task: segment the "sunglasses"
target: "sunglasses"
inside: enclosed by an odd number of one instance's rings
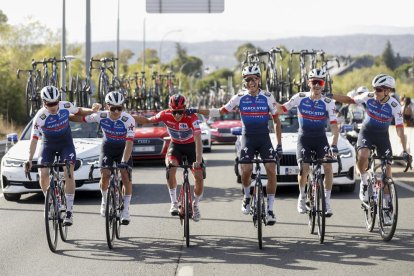
[[[184,110],[173,110],[172,113],[174,115],[183,115],[184,114]]]
[[[251,81],[257,82],[256,81],[260,78],[255,78],[251,77],[249,78],[245,78],[245,80],[247,83]]]
[[[59,104],[59,102],[45,102],[45,105],[48,107],[53,107]]]
[[[380,93],[385,91],[387,88],[380,87],[376,87],[374,88],[375,92],[376,92]]]
[[[123,107],[121,106],[111,106],[110,109],[111,112],[119,111],[120,113],[123,109]]]
[[[311,80],[311,83],[314,85],[318,84],[320,86],[324,86],[325,82],[324,80]]]

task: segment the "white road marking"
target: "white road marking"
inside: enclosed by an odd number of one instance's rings
[[[414,187],[403,182],[397,181],[394,180],[394,183],[397,184],[397,185],[402,187],[413,192],[414,192]]]

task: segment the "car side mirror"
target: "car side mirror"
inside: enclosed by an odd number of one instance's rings
[[[242,135],[242,127],[234,127],[230,129],[232,134],[233,135],[237,136]]]

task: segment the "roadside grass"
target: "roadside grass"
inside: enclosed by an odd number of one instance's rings
[[[7,121],[4,117],[0,115],[0,140],[5,140],[8,133],[17,133],[19,137],[20,135],[24,129],[24,127],[25,126],[16,124],[13,120]]]

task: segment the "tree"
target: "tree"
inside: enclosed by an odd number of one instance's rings
[[[127,73],[128,69],[128,62],[132,57],[135,54],[129,49],[124,49],[124,50],[120,52],[119,57],[118,63],[124,74]]]
[[[237,49],[234,55],[236,59],[239,63],[242,63],[244,60],[246,56],[246,52],[254,53],[256,51],[256,47],[252,44],[250,43],[246,43],[241,45],[237,48]]]
[[[392,70],[393,70],[397,67],[396,60],[390,41],[387,41],[386,47],[385,48],[382,54],[382,59],[386,67]]]

